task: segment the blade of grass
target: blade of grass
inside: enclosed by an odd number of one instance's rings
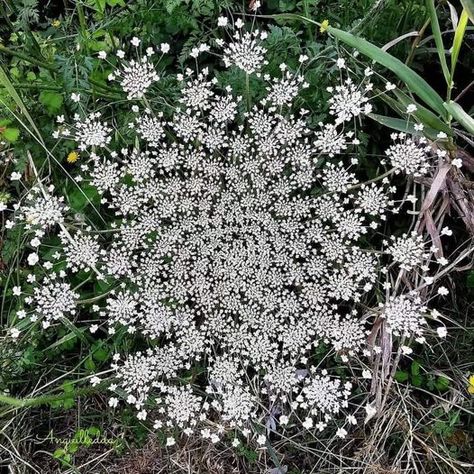
[[[434,0],[426,0],[427,7],[430,17],[433,34],[441,66],[446,83],[449,86],[451,82],[451,76],[448,67],[446,59],[446,55],[439,24],[435,5]]]
[[[464,9],[467,13],[472,23],[473,22],[474,24],[474,0],[461,0],[461,3]]]
[[[438,118],[435,114],[428,109],[419,104],[414,103],[418,107],[414,114],[423,124],[431,127],[436,130],[443,131],[449,135],[452,135],[453,133],[449,126],[444,122]],[[413,103],[413,99],[412,99],[406,94],[399,90],[393,90],[394,94],[401,103],[404,110],[409,104]]]
[[[451,69],[450,76],[452,82],[454,79],[454,74],[461,47],[465,33],[467,25],[468,17],[467,11],[464,9],[459,20],[458,25],[455,32],[452,49],[451,56]]]
[[[460,124],[465,128],[465,130],[474,135],[474,119],[466,113],[464,109],[460,105],[453,101],[444,103],[444,106],[451,116],[455,118],[458,122]]]
[[[34,121],[28,111],[21,98],[18,94],[16,90],[2,67],[0,65],[0,83],[7,91],[20,110],[23,115],[24,115],[34,131],[40,143],[44,145],[44,142],[41,134],[36,126]]]
[[[435,139],[437,134],[437,130],[429,127],[424,127],[423,131],[419,131],[414,128],[414,123],[406,120],[371,113],[367,115],[376,121],[381,124],[389,128],[414,135],[422,136],[427,135],[430,139]]]

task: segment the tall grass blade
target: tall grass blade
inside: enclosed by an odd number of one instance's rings
[[[448,67],[446,59],[446,54],[443,41],[439,24],[435,5],[434,0],[426,0],[427,7],[430,17],[432,30],[435,41],[436,47],[440,61],[440,62],[447,86],[451,83],[451,76]]]
[[[382,125],[397,131],[408,133],[412,135],[425,136],[425,135],[432,139],[435,139],[438,132],[434,129],[429,127],[424,127],[423,131],[419,131],[414,128],[414,123],[406,120],[370,113],[368,116]]]
[[[0,84],[5,88],[29,123],[34,131],[40,143],[44,145],[44,140],[43,142],[42,136],[37,127],[34,121],[28,111],[21,98],[18,94],[10,80],[2,67],[0,65]]]
[[[451,80],[453,80],[456,66],[467,25],[468,17],[467,11],[464,9],[462,13],[455,32],[452,49],[451,56]]]
[[[444,106],[451,115],[453,117],[465,128],[465,130],[474,135],[474,119],[466,113],[464,109],[460,105],[453,101],[449,101],[451,102],[444,103]]]

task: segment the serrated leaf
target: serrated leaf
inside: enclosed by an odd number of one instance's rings
[[[411,373],[413,376],[417,376],[420,374],[420,370],[421,366],[419,362],[417,361],[413,361],[411,365]]]
[[[42,91],[39,97],[39,102],[45,106],[49,114],[56,115],[60,110],[63,103],[63,96],[59,93],[48,91]]]
[[[443,391],[448,389],[450,385],[450,381],[449,379],[445,377],[439,376],[436,380],[435,385],[438,390]]]

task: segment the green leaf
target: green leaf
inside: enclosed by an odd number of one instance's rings
[[[57,448],[53,453],[53,458],[57,459],[61,459],[62,458],[67,454],[65,449],[61,448]]]
[[[63,96],[59,93],[48,91],[42,91],[40,95],[39,94],[39,99],[40,103],[44,105],[49,113],[52,115],[56,115],[60,110],[63,103]]]
[[[403,371],[396,371],[395,376],[394,375],[395,380],[401,383],[407,381],[409,377],[409,375],[407,372]]]
[[[436,388],[441,391],[444,391],[448,389],[450,385],[450,381],[447,377],[438,376],[435,383]]]
[[[434,0],[426,0],[427,8],[430,16],[431,24],[432,29],[439,58],[446,84],[450,85],[451,78],[446,59],[446,55],[438,19],[435,5]]]
[[[464,109],[460,105],[453,101],[448,102],[443,104],[446,109],[457,121],[461,125],[471,134],[474,134],[474,119],[466,113]]]
[[[468,15],[465,9],[464,9],[459,20],[458,25],[455,32],[451,54],[451,81],[453,81],[456,66],[459,55],[460,50],[465,33],[468,19]]]
[[[429,127],[424,127],[423,131],[415,130],[413,122],[409,122],[406,120],[384,116],[372,113],[367,115],[384,126],[399,131],[407,133],[414,135],[422,136],[426,135],[431,138],[435,140],[437,134],[436,130]]]
[[[411,365],[411,373],[413,376],[417,376],[420,374],[420,370],[421,366],[419,362],[417,361],[413,361]]]
[[[425,125],[427,125],[436,130],[445,132],[449,135],[453,135],[453,133],[449,126],[438,118],[433,112],[419,104],[415,103],[417,109],[413,114]],[[395,90],[394,93],[397,98],[402,104],[404,110],[410,104],[415,102],[408,95],[403,92],[399,90]]]
[[[461,3],[463,7],[466,11],[472,23],[473,22],[474,24],[474,0],[461,0]]]
[[[17,105],[31,126],[33,130],[36,134],[36,136],[40,143],[44,144],[41,134],[38,129],[28,110],[21,99],[7,75],[0,65],[0,83],[6,90],[13,100]],[[34,135],[26,126],[25,128],[33,135]],[[0,102],[6,105],[1,99],[0,97]]]
[[[378,63],[390,70],[402,80],[409,89],[434,110],[442,116],[446,116],[443,106],[443,100],[429,84],[420,76],[398,59],[369,42],[364,39],[330,26],[326,30],[341,41],[354,48]]]
[[[66,345],[66,347],[71,348],[70,342],[74,342],[77,340],[77,336],[74,332],[70,332],[46,348],[45,351],[48,351],[61,346]],[[86,328],[80,328],[82,329],[77,329],[80,331],[84,332]]]
[[[98,362],[102,362],[106,361],[109,357],[109,351],[106,346],[105,348],[101,341],[99,341],[93,345],[91,349],[92,353],[92,357]]]
[[[72,209],[78,212],[82,211],[88,204],[98,204],[100,200],[100,197],[97,191],[97,189],[89,184],[85,184],[80,188],[74,188],[70,191],[66,193],[69,199],[69,204]]]
[[[2,137],[8,141],[8,142],[13,143],[17,141],[19,137],[20,133],[19,129],[17,128],[7,128],[1,133]]]
[[[87,357],[84,363],[84,368],[90,372],[94,372],[96,368],[96,365],[91,356],[90,356],[88,357]]]

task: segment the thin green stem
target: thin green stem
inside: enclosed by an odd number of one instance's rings
[[[246,73],[246,94],[247,106],[247,110],[250,111],[251,105],[250,86],[250,82],[249,75],[250,74]]]

